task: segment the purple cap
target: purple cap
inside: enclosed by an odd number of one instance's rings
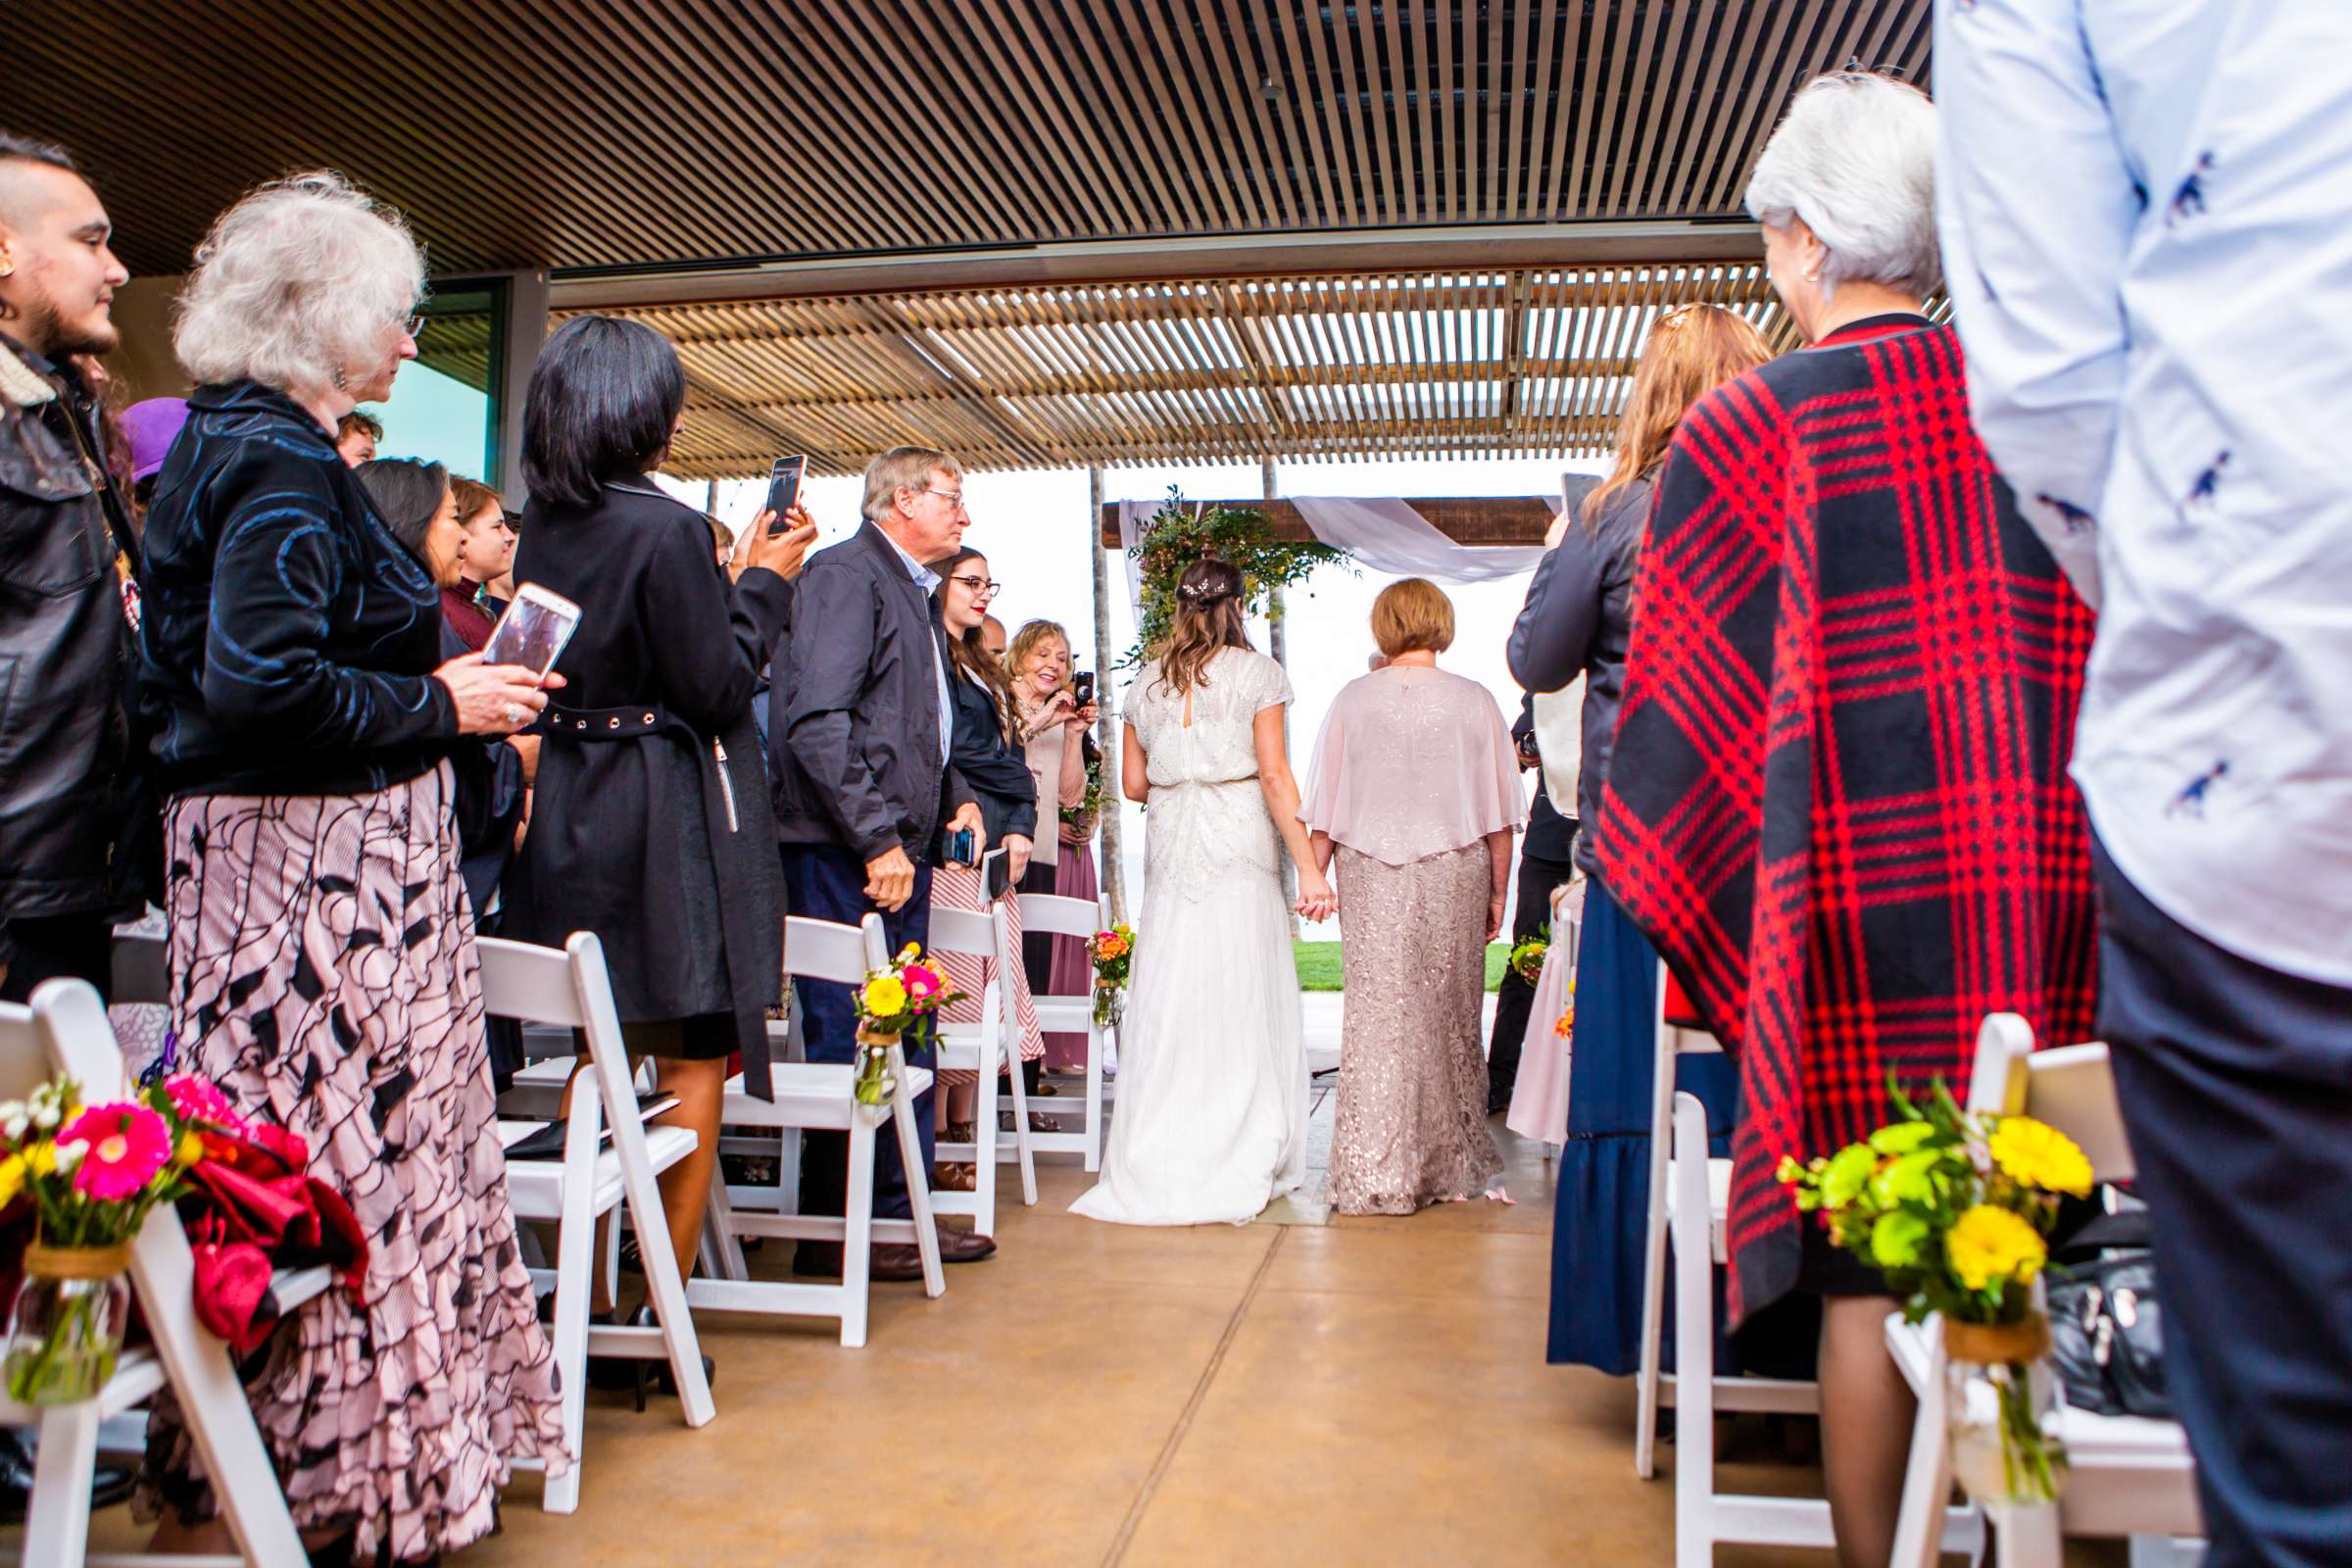
[[[172,444],[188,419],[188,406],[184,398],[169,397],[144,400],[126,409],[121,416],[121,426],[132,449],[133,482],[146,479],[162,467]]]

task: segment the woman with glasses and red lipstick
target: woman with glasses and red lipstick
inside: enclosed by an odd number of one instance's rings
[[[1028,866],[1038,826],[1036,786],[1023,756],[1010,744],[1011,684],[1002,663],[985,648],[983,624],[997,589],[985,557],[967,547],[933,568],[942,579],[934,595],[952,654],[951,694],[954,721],[951,762],[978,799],[990,846],[1006,850],[1011,882],[1017,884]],[[1045,1054],[1025,966],[1016,961],[1000,977],[995,963],[943,953],[937,956],[955,987],[967,997],[945,1011],[949,1021],[976,1021],[987,983],[1002,978],[1009,988],[1007,998],[1021,1061],[1032,1064]],[[938,1113],[947,1142],[975,1143],[972,1115],[976,1074],[943,1070]],[[985,912],[991,907],[982,874],[977,867],[950,864],[938,868],[932,890],[934,905]],[[970,1164],[943,1164],[935,1172],[934,1185],[953,1191],[972,1191],[977,1174]],[[1021,942],[1018,895],[1010,890],[1002,899],[1015,954]]]

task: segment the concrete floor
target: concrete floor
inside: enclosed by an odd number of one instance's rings
[[[507,1496],[503,1534],[461,1556],[468,1568],[519,1565],[1012,1564],[1075,1565],[1671,1563],[1673,1447],[1661,1447],[1661,1477],[1644,1485],[1631,1468],[1632,1383],[1543,1363],[1552,1188],[1544,1152],[1501,1130],[1514,1207],[1482,1200],[1401,1218],[1325,1219],[1317,1191],[1250,1227],[1144,1231],[1075,1219],[1064,1211],[1089,1181],[1073,1164],[1040,1166],[1041,1203],[1003,1214],[996,1259],[950,1270],[947,1296],[928,1301],[915,1285],[877,1285],[868,1348],[842,1350],[829,1323],[706,1316],[702,1343],[717,1363],[715,1423],[690,1432],[666,1398],[636,1414],[625,1396],[590,1393],[583,1504],[568,1518],[540,1512],[538,1479],[519,1476]],[[1728,1434],[1724,1483],[1745,1490],[1818,1495],[1818,1472],[1780,1457],[1757,1427]],[[1823,1568],[1828,1553],[1725,1547],[1719,1568]],[[119,1508],[97,1522],[94,1548],[133,1549],[142,1537]],[[776,1243],[754,1256],[755,1273],[781,1269],[786,1253]],[[1329,1078],[1318,1081],[1317,1133],[1329,1122]]]

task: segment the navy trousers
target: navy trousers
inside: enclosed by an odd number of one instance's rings
[[[2352,1246],[2338,1206],[2352,1190],[2352,991],[2278,973],[2218,947],[2171,920],[2097,854],[2102,921],[2099,1030],[2109,1044],[2143,1198],[2149,1201],[2165,1329],[2168,1384],[2195,1453],[2211,1568],[2308,1568],[2352,1563],[2352,1493],[2343,1458],[2352,1424]]]
[[[791,914],[856,925],[876,908],[864,896],[866,873],[863,861],[852,851],[829,847],[785,845],[782,852],[787,906]],[[808,1061],[851,1064],[856,1054],[856,1004],[849,986],[803,979],[795,981]],[[799,1195],[803,1213],[840,1215],[846,1210],[847,1133],[805,1131]],[[907,1218],[911,1213],[906,1175],[896,1134],[887,1123],[877,1129],[873,1212],[880,1217]],[[927,944],[932,868],[917,862],[911,899],[896,912],[881,911],[890,951],[894,955],[907,942]],[[937,1141],[932,1116],[932,1092],[927,1090],[913,1101],[926,1168]],[[911,1065],[931,1066],[931,1052],[910,1047],[905,1054]]]

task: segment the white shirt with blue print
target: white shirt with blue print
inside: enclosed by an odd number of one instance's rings
[[[2352,986],[2352,0],[1939,0],[1934,60],[1939,113],[1938,223],[1977,424],[2027,515],[2100,614],[2073,765],[2102,844],[2130,881],[2181,925],[2269,968]]]

